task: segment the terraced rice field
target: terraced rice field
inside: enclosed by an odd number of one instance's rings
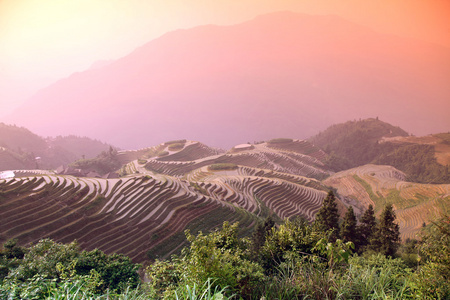
[[[393,203],[398,222],[400,226],[401,236],[403,240],[407,238],[415,238],[423,223],[427,224],[446,212],[450,204],[450,184],[425,184],[413,183],[404,181],[406,177],[403,173],[392,167],[388,166],[367,165],[360,167],[337,173],[324,181],[323,183],[336,188],[339,194],[350,199],[359,200],[363,207],[367,208],[369,204],[374,205],[376,212],[380,213],[386,203]]]
[[[132,161],[132,172],[146,171],[146,174],[136,174],[116,179],[82,178],[46,174],[0,180],[0,243],[16,237],[20,244],[29,244],[45,237],[64,242],[69,242],[76,239],[82,248],[87,249],[99,248],[107,253],[124,253],[137,262],[141,262],[148,258],[165,257],[178,250],[185,242],[183,231],[187,229],[205,231],[219,226],[225,221],[239,221],[247,233],[251,231],[257,220],[273,213],[282,218],[300,215],[311,220],[321,204],[325,194],[318,181],[302,177],[274,172],[269,176],[255,176],[260,170],[248,168],[241,168],[228,174],[208,172],[206,167],[182,178],[161,174],[151,174],[136,161]],[[190,162],[170,162],[183,167]]]
[[[181,177],[195,170],[209,165],[223,163],[228,163],[255,168],[266,169],[296,175],[309,177],[318,179],[322,179],[328,176],[329,172],[324,169],[323,162],[314,156],[321,157],[323,153],[309,143],[304,141],[294,141],[291,148],[286,149],[273,147],[266,143],[255,145],[251,149],[236,152],[232,151],[225,154],[215,154],[197,159],[181,160],[180,157],[193,157],[193,155],[186,155],[184,151],[192,152],[187,145],[182,151],[159,158],[153,158],[149,159],[146,165],[147,170],[173,176]],[[308,155],[301,152],[309,152],[315,156]]]

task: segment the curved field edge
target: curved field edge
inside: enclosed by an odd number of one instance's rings
[[[220,181],[202,182],[194,182],[163,175],[126,177],[118,179],[78,178],[67,176],[43,175],[38,176],[15,178],[0,181],[0,243],[16,237],[22,245],[36,242],[40,239],[48,237],[60,242],[70,242],[76,239],[82,248],[87,250],[98,248],[107,253],[122,253],[130,257],[135,261],[145,261],[148,252],[160,256],[169,255],[181,247],[180,237],[184,237],[184,230],[208,230],[220,225],[223,221],[240,222],[248,235],[256,221],[271,214],[282,218],[299,215],[311,220],[320,206],[325,192],[280,179],[261,178],[253,176],[229,176]]]

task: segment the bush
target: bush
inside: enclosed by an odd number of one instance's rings
[[[101,293],[107,290],[122,292],[127,286],[136,287],[140,281],[137,271],[140,265],[132,263],[128,257],[118,254],[107,255],[98,249],[80,252],[79,245],[75,242],[68,244],[57,243],[49,239],[44,239],[33,245],[27,249],[23,259],[19,262],[17,267],[10,269],[5,281],[9,284],[21,286],[22,285],[26,286],[33,285],[37,281],[44,286],[50,281],[58,282],[79,279],[85,280],[90,277],[90,281],[96,281],[98,284],[89,284],[95,293]]]

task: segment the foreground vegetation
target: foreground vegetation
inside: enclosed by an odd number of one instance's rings
[[[13,240],[5,243],[0,254],[0,299],[240,299],[448,299],[450,295],[450,217],[446,217],[424,229],[422,241],[408,241],[400,246],[393,208],[388,205],[378,220],[373,216],[373,208],[365,212],[357,226],[353,210],[349,209],[344,219],[339,222],[333,194],[329,193],[316,217],[316,221],[311,224],[300,218],[288,220],[278,225],[269,217],[265,222],[257,225],[251,237],[238,238],[239,225],[225,222],[222,227],[208,234],[200,232],[196,235],[185,232],[190,245],[183,249],[180,256],[174,256],[169,260],[155,260],[144,269],[149,282],[141,284],[137,270],[141,265],[134,264],[125,256],[116,254],[107,255],[98,250],[81,252],[76,242],[65,245],[46,239],[27,248],[19,247]]]

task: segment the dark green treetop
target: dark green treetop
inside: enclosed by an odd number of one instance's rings
[[[395,223],[396,217],[392,204],[388,204],[384,209],[381,215],[373,237],[371,239],[370,244],[370,248],[387,256],[394,256],[400,244],[400,236],[399,225]]]
[[[376,230],[376,227],[377,223],[374,210],[372,205],[369,205],[368,209],[367,209],[361,217],[359,221],[360,221],[360,225],[358,226],[359,236],[359,248],[362,249],[368,245],[369,245],[371,239],[373,235]]]
[[[319,230],[326,232],[327,231],[331,231],[330,240],[334,242],[339,236],[339,218],[336,200],[333,192],[329,191],[327,197],[323,200],[323,204],[316,215],[315,224]]]
[[[340,232],[341,238],[344,242],[348,242],[350,241],[357,245],[358,243],[359,237],[358,239],[357,222],[356,217],[354,213],[353,208],[352,206],[349,206],[347,211],[344,217],[343,223],[341,225],[341,230]]]

